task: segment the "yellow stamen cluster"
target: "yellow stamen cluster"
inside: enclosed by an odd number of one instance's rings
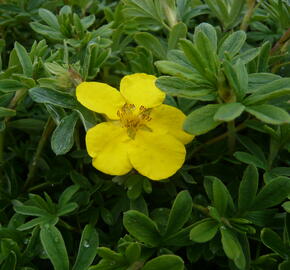
[[[122,126],[122,127],[127,129],[128,136],[134,139],[136,134],[137,130],[141,128],[148,130],[151,130],[145,124],[151,120],[150,114],[151,110],[152,109],[148,109],[143,106],[141,106],[138,110],[134,104],[126,104],[119,110],[118,110],[117,114],[120,118],[120,122]]]

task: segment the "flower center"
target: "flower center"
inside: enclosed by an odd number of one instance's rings
[[[120,118],[120,122],[122,126],[122,127],[127,129],[128,136],[133,139],[135,138],[136,133],[138,129],[143,129],[151,131],[151,129],[150,128],[146,126],[146,123],[150,121],[151,119],[150,115],[151,109],[145,108],[144,106],[140,106],[138,110],[134,104],[126,104],[122,106],[122,108],[118,110],[117,114]]]

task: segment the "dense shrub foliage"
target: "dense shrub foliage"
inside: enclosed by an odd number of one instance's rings
[[[0,270],[87,270],[176,270],[188,269],[290,270],[290,265],[290,117],[289,112],[290,106],[290,3],[286,0],[91,0],[3,0],[0,4],[0,260]],[[120,81],[125,75],[144,73],[156,76],[155,85],[166,94],[164,103],[177,108],[185,114],[184,131],[196,136],[186,147],[186,158],[184,164],[173,176],[161,181],[153,181],[134,170],[124,175],[111,176],[95,169],[86,148],[85,137],[88,130],[106,120],[103,114],[95,113],[81,104],[76,97],[75,89],[81,82],[90,81],[105,83],[119,89]],[[154,142],[157,146],[166,140],[161,136]]]

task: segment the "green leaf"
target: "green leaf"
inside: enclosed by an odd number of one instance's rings
[[[55,270],[69,270],[69,262],[67,253],[64,241],[61,234],[58,229],[54,226],[49,224],[45,224],[45,225],[41,227],[40,234],[40,239],[43,247],[53,265]]]
[[[217,111],[214,116],[214,120],[217,121],[231,121],[240,116],[244,110],[245,108],[245,106],[243,104],[239,103],[228,103],[226,104],[222,104]]]
[[[64,190],[61,195],[60,195],[58,204],[60,207],[66,205],[71,199],[74,194],[79,190],[80,186],[76,185],[73,185],[69,187]]]
[[[126,249],[125,254],[125,255],[127,259],[131,264],[138,260],[141,254],[141,248],[140,244],[136,243],[131,243],[131,245],[130,243]]]
[[[75,263],[72,269],[73,270],[87,270],[93,261],[97,253],[97,248],[99,244],[99,238],[98,234],[96,230],[92,225],[88,224],[89,225],[86,225],[83,231],[81,239],[77,256]]]
[[[187,33],[187,27],[184,23],[180,22],[176,24],[171,28],[169,35],[168,44],[168,50],[174,49],[176,48],[180,38],[185,38]]]
[[[215,220],[211,219],[205,219],[200,222],[197,222],[195,226],[191,229],[190,234],[190,239],[195,242],[200,243],[202,243],[210,241],[216,234],[218,230],[219,226],[217,222]]]
[[[241,16],[241,13],[243,10],[244,5],[246,1],[244,0],[240,0],[242,1],[233,1],[231,5],[230,6],[229,19],[225,25],[227,29],[234,27],[239,21]]]
[[[199,73],[199,74],[205,78],[212,84],[216,83],[216,77],[214,73],[215,70],[211,70],[210,68],[213,64],[216,68],[217,62],[216,58],[212,51],[211,52],[211,60],[215,59],[213,63],[210,63],[207,55],[202,55],[193,44],[193,43],[188,40],[181,40],[180,43],[182,49],[184,53],[188,60],[192,65]],[[204,36],[200,39],[199,44],[200,47],[203,46],[203,41],[207,39],[207,45],[211,44],[210,43],[210,42],[202,32],[198,32],[200,37],[201,35]],[[211,49],[207,47],[208,48],[201,51],[205,54],[206,54],[208,50],[210,50]]]
[[[125,7],[124,10],[125,14],[131,17],[131,16],[135,18],[140,18],[141,22],[147,23],[151,25],[155,22],[161,25],[162,21],[161,12],[160,6],[158,6],[159,2],[155,2],[152,0],[142,1],[144,0],[124,0]]]
[[[124,213],[123,222],[125,227],[130,234],[140,241],[145,243],[146,245],[153,246],[157,246],[160,242],[160,235],[157,228],[156,224],[148,217],[140,212],[139,212],[135,210],[130,210]]]
[[[233,58],[240,50],[244,44],[246,40],[246,33],[243,31],[239,30],[229,35],[224,41],[219,48],[219,52],[218,54],[221,59],[223,59],[225,58],[225,54],[229,55],[230,58]]]
[[[77,122],[78,118],[78,113],[74,112],[67,116],[62,119],[57,127],[54,131],[51,138],[51,147],[53,151],[56,155],[63,155],[70,151],[73,146],[74,142],[74,134],[75,126]]]
[[[286,212],[290,213],[290,201],[288,201],[286,202],[281,205],[284,209]]]
[[[275,232],[268,228],[263,228],[261,232],[261,239],[264,245],[265,245],[271,249],[285,259],[288,258],[290,251],[286,245],[283,242],[279,235]]]
[[[42,8],[41,7],[38,11],[39,15],[48,25],[57,30],[59,29],[59,24],[57,18],[53,13],[46,9]]]
[[[252,165],[249,165],[244,172],[243,178],[241,182],[240,181],[239,191],[239,195],[238,202],[239,208],[241,211],[250,210],[252,204],[255,198],[257,191],[259,182],[258,175],[259,177],[258,172],[256,167]]]
[[[192,199],[190,193],[187,191],[181,191],[176,197],[176,198],[171,209],[167,224],[166,231],[166,235],[174,234],[180,230],[188,220],[191,214],[192,210]]]
[[[16,111],[15,110],[2,107],[0,107],[0,117],[11,117],[16,115]]]
[[[235,63],[236,61],[240,60],[245,64],[249,63],[251,61],[257,57],[260,51],[260,49],[258,48],[250,48],[252,49],[248,49],[242,52],[241,52],[233,58],[233,62]]]
[[[90,16],[83,17],[81,20],[81,22],[84,28],[86,29],[90,27],[94,23],[96,18],[95,19],[95,15],[88,15]]]
[[[209,72],[209,71],[213,73],[213,74],[217,74],[218,70],[218,64],[219,66],[218,60],[215,49],[212,45],[212,43],[204,32],[195,32],[194,36],[195,44],[197,50],[200,54],[202,58],[202,62],[204,62],[204,70]]]
[[[150,34],[146,32],[141,32],[143,33],[137,33],[134,37],[136,41],[139,45],[144,46],[147,50],[152,51],[153,54],[159,59],[165,59],[166,57],[166,51],[165,49],[157,38],[151,34]]]
[[[183,261],[179,256],[173,255],[162,255],[147,262],[142,269],[143,270],[182,270],[184,269],[184,265]]]
[[[18,227],[17,226],[17,230],[23,231],[26,230],[30,229],[38,225],[43,226],[41,225],[49,224],[54,225],[58,223],[59,218],[55,216],[50,216],[46,215],[48,216],[43,216],[35,218],[23,224]]]
[[[226,187],[222,181],[215,177],[212,177],[214,181],[213,182],[212,186],[213,198],[213,205],[218,211],[219,215],[224,216],[226,213],[229,206],[231,206],[233,209],[233,202],[230,194]]]
[[[183,247],[192,245],[192,243],[189,238],[189,233],[193,225],[191,225],[187,227],[183,229],[182,229],[176,233],[171,235],[163,240],[166,245],[171,246]]]
[[[45,103],[53,105],[71,109],[76,108],[78,104],[75,98],[71,95],[70,94],[47,88],[46,88],[34,87],[36,88],[32,88],[29,90],[29,94],[33,101],[40,103]]]
[[[50,215],[47,211],[47,210],[37,207],[38,206],[25,205],[20,202],[16,200],[13,201],[14,206],[14,210],[18,213],[23,214],[21,215],[36,216],[46,216]]]
[[[264,151],[261,147],[251,140],[250,137],[246,136],[238,135],[237,138],[239,141],[249,152],[260,160],[261,160],[266,166],[267,162]]]
[[[6,256],[4,261],[1,265],[1,270],[16,270],[17,262],[17,255],[15,251],[13,250],[11,250],[7,256]],[[3,241],[2,239],[2,250],[4,245],[5,241],[5,240]],[[8,240],[7,238],[6,240]]]
[[[270,124],[278,125],[290,123],[290,115],[284,110],[276,106],[267,104],[262,104],[264,105],[249,106],[245,108],[246,111],[255,116],[255,117],[263,122]]]
[[[261,89],[265,89],[264,86],[268,87],[271,82],[282,79],[281,78],[279,75],[278,75],[270,73],[250,73],[248,79],[249,77],[249,88],[247,92],[248,93],[254,93],[258,91],[263,91],[261,94],[265,94],[264,91],[264,90],[258,90]],[[270,86],[269,92],[270,92],[281,89],[281,87],[278,86],[278,88],[274,87],[274,89]],[[285,88],[283,85],[282,86],[282,88]],[[266,94],[268,91],[269,90],[266,90]]]
[[[26,50],[22,45],[17,42],[15,42],[15,48],[17,55],[22,67],[24,75],[25,75],[28,77],[32,77],[33,69],[32,62]]]
[[[290,261],[288,260],[285,261],[280,264],[279,265],[278,270],[288,270],[290,267]]]
[[[53,28],[46,25],[41,24],[37,22],[32,22],[29,24],[32,29],[36,32],[40,34],[45,36],[50,39],[59,41],[63,41],[64,37],[65,38],[61,33],[61,32]]]
[[[114,219],[111,211],[106,208],[102,207],[100,209],[100,213],[103,220],[107,225],[112,226],[114,222]]]
[[[210,9],[219,20],[224,24],[228,21],[229,17],[228,9],[223,0],[205,0],[205,2],[209,7]]]
[[[111,250],[111,249],[105,247],[101,247],[97,249],[98,253],[98,255],[105,259],[115,263],[123,266],[126,262],[124,256],[121,254]],[[112,269],[115,269],[114,263]],[[96,268],[99,269],[103,269],[101,268]]]
[[[272,75],[268,75],[268,73],[264,73],[264,75],[259,77],[255,76],[252,80],[254,79],[257,81],[261,81],[262,85],[253,91],[252,95],[251,95],[244,100],[244,104],[248,105],[260,103],[285,95],[290,93],[290,79],[288,78],[284,78],[280,79]]]
[[[58,208],[57,212],[57,216],[64,216],[69,214],[75,210],[76,208],[77,210],[78,204],[74,202],[70,202],[72,203],[67,203],[67,204]]]
[[[207,88],[205,85],[204,89],[201,89],[201,86],[187,80],[175,77],[163,76],[158,78],[156,82],[156,86],[162,90],[167,94],[173,96],[183,97],[185,98],[197,100],[206,100],[211,97],[213,100],[215,95],[211,95],[213,89]]]
[[[219,104],[209,104],[195,110],[188,115],[184,123],[184,130],[188,132],[189,133],[196,135],[200,135],[205,133],[213,129],[218,126],[221,122],[222,121],[215,121],[213,118],[220,106]]]
[[[243,99],[247,91],[248,85],[248,76],[246,68],[244,64],[244,63],[239,60],[237,62],[234,66],[228,61],[225,60],[223,64],[224,64],[224,72],[230,85],[234,91],[237,99],[239,101]]]
[[[13,92],[14,92],[22,88],[24,88],[24,85],[20,82],[16,80],[10,79],[4,79],[0,80],[0,92],[6,93]]]
[[[264,161],[258,158],[258,157],[248,153],[244,152],[241,152],[239,151],[234,153],[234,157],[244,163],[248,164],[253,165],[259,168],[266,169],[266,165]]]
[[[221,227],[220,229],[221,235],[221,240],[223,248],[224,251],[228,258],[229,258],[235,262],[236,266],[240,269],[244,269],[245,265],[245,257],[240,243],[237,237],[234,232],[231,231],[225,227]]]
[[[252,210],[262,210],[277,205],[283,201],[290,193],[290,178],[281,176],[275,178],[261,189],[261,190],[256,197],[254,201],[252,206]]]
[[[285,96],[290,94],[290,88],[288,89],[281,89],[267,94],[261,95],[256,95],[254,94],[250,96],[244,101],[245,105],[252,105],[264,103],[268,101],[276,98]]]
[[[274,74],[268,73],[256,73],[256,75],[252,74],[250,75],[254,77],[251,79],[257,81],[262,85],[253,91],[253,95],[262,95],[267,94],[283,89],[289,89],[290,79],[290,78],[281,78],[278,76]]]
[[[193,68],[186,66],[180,64],[172,61],[162,60],[158,61],[157,61],[154,63],[158,69],[158,70],[164,74],[185,78],[190,80],[191,79],[195,77],[196,73],[196,72]]]
[[[257,68],[257,72],[263,72],[267,71],[269,63],[268,64],[270,56],[271,44],[268,40],[267,42],[266,42],[262,45],[260,50],[260,54],[257,60],[258,60]]]
[[[25,119],[20,119],[8,122],[9,127],[30,133],[33,132],[39,132],[39,133],[43,130],[45,123],[44,121],[38,119],[28,118],[23,118]]]
[[[202,23],[195,27],[195,36],[193,37],[196,37],[196,33],[199,32],[203,32],[207,37],[210,41],[214,52],[216,52],[217,48],[217,34],[215,28],[210,24],[206,23]]]
[[[222,238],[221,237],[222,244],[224,251],[228,258],[232,259],[233,260],[240,256],[241,252],[241,247],[239,242],[235,234],[228,229],[224,227],[221,227],[220,230]]]

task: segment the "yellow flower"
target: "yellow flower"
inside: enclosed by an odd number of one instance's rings
[[[97,82],[84,82],[79,85],[76,90],[76,95],[78,100],[81,104],[89,109],[107,115],[108,121],[99,124],[88,130],[86,137],[86,144],[88,153],[93,159],[93,166],[104,173],[112,175],[124,175],[134,168],[141,174],[153,180],[159,180],[167,178],[175,173],[184,163],[186,151],[184,145],[192,140],[193,136],[186,133],[182,129],[185,116],[181,111],[174,107],[162,103],[166,95],[154,85],[157,77],[141,73],[124,76],[120,84],[120,92],[116,89],[106,84]]]

